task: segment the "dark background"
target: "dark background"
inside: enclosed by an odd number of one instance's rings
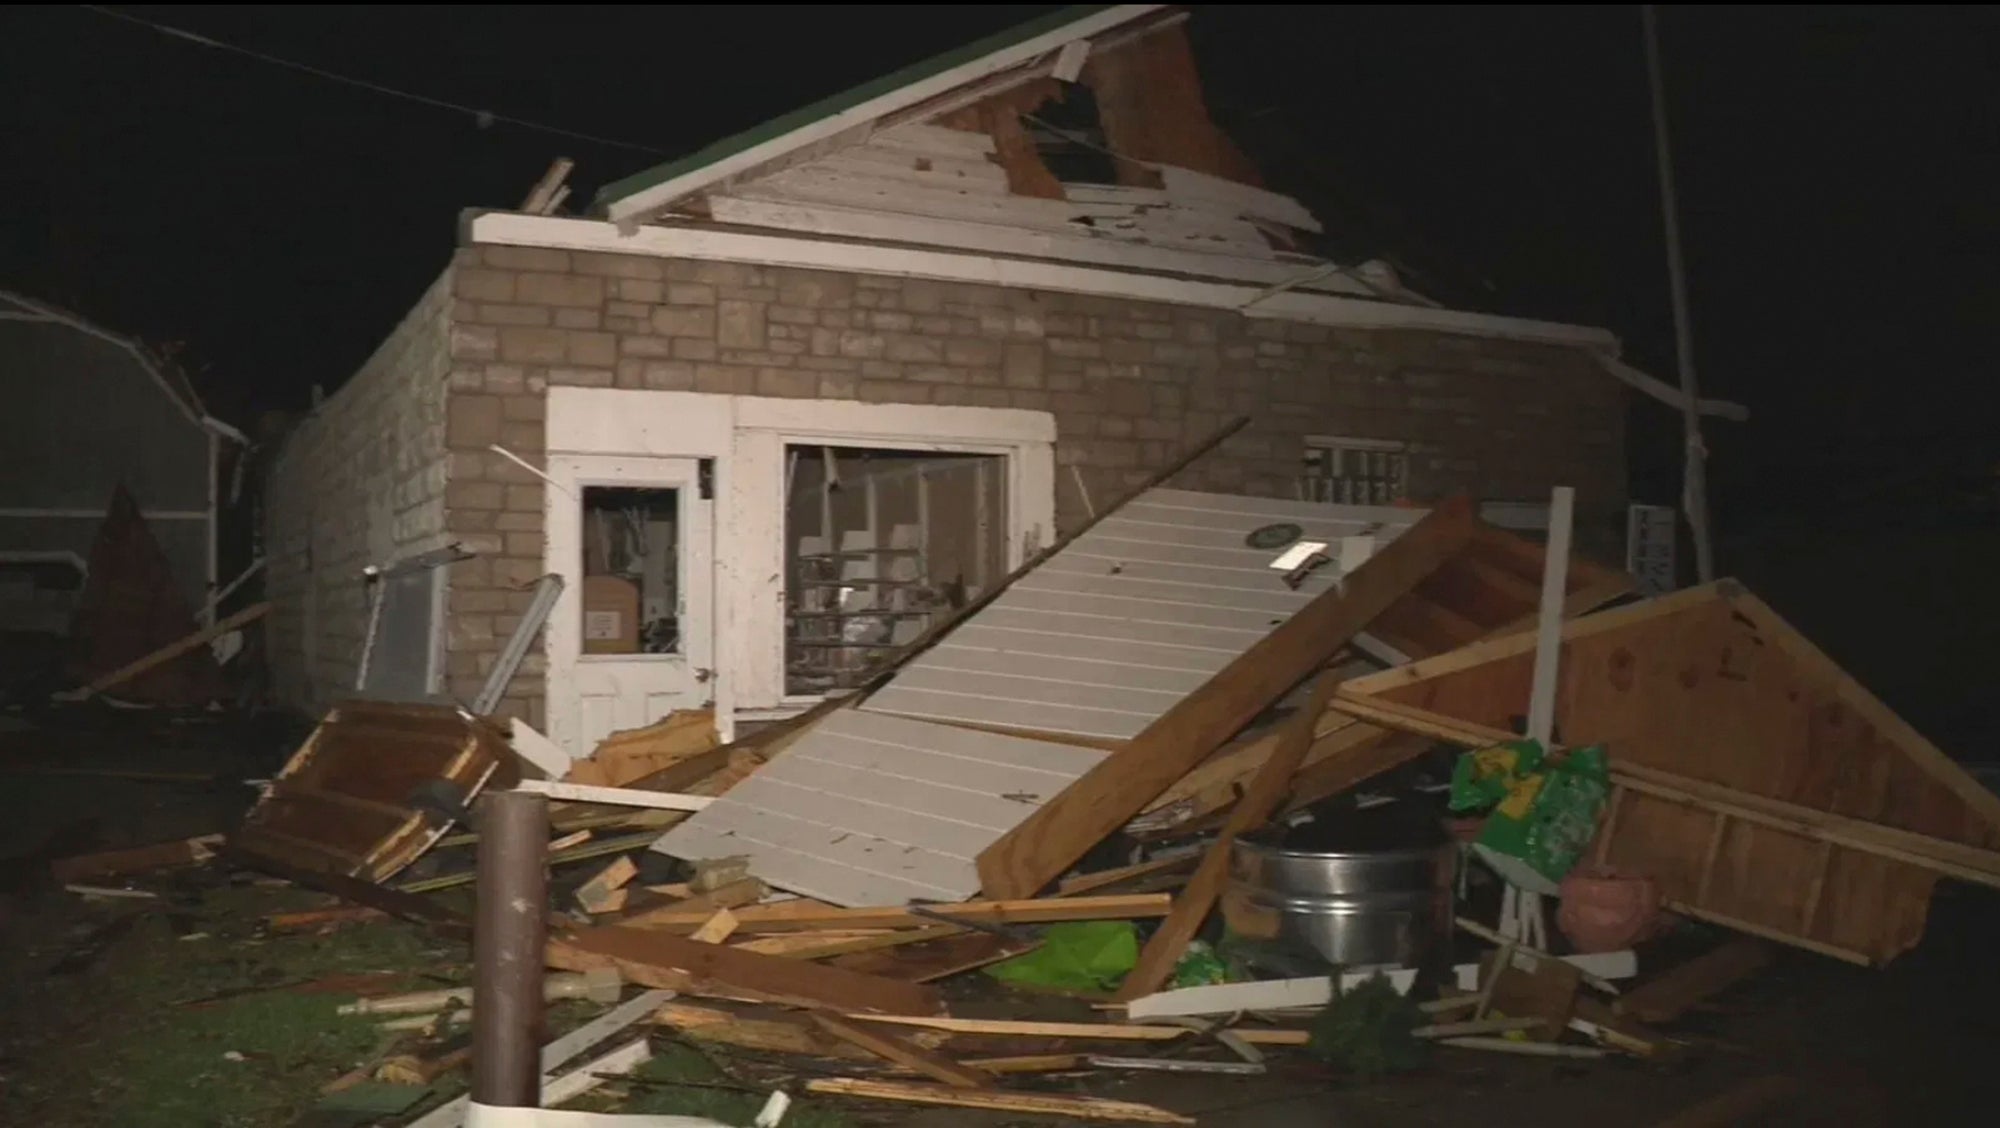
[[[0,13],[0,179],[6,204],[0,282],[150,339],[185,341],[212,411],[245,426],[264,410],[298,410],[355,369],[448,259],[460,208],[513,207],[556,154],[577,158],[576,202],[605,182],[1048,9],[1043,7],[662,7],[153,7],[116,10],[268,54],[468,108],[454,111],[344,85],[77,7],[11,7]],[[1743,576],[1912,720],[1964,755],[1982,756],[1996,729],[1981,708],[1999,644],[1996,397],[1986,328],[1999,312],[2000,18],[1989,10],[1897,8],[1665,8],[1660,19],[1703,393],[1749,404],[1751,424],[1708,423],[1721,570]],[[1673,382],[1674,359],[1638,8],[1199,8],[1191,26],[1214,113],[1279,188],[1315,208],[1342,258],[1391,257],[1414,287],[1458,305],[1610,328],[1640,367]],[[1669,408],[1641,399],[1633,407],[1633,498],[1672,504],[1678,489],[1679,419]],[[625,143],[583,140],[474,116],[480,110]]]

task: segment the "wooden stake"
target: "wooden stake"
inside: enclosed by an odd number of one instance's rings
[[[813,1021],[833,1036],[863,1049],[893,1064],[909,1068],[950,1086],[965,1089],[990,1088],[994,1080],[991,1074],[964,1065],[916,1045],[901,1037],[884,1031],[866,1029],[835,1015],[818,1012],[812,1015]]]

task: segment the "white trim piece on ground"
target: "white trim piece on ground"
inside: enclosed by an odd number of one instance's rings
[[[570,771],[574,762],[567,752],[535,728],[519,718],[512,718],[511,723],[511,745],[515,753],[541,770],[551,779],[558,779]]]
[[[855,129],[863,129],[890,115],[914,107],[962,87],[1057,52],[1071,42],[1109,31],[1161,10],[1165,5],[1119,5],[1086,15],[1060,27],[841,110],[696,169],[606,203],[606,214],[615,222],[628,222],[682,198]]]
[[[661,792],[544,780],[524,779],[517,786],[516,790],[544,795],[556,800],[684,811],[698,811],[712,803],[711,797],[667,792]]]
[[[567,1062],[655,1013],[676,995],[675,991],[661,989],[648,991],[549,1043],[542,1050],[539,1061],[544,1086],[554,1079],[550,1075]],[[410,1123],[406,1128],[459,1128],[466,1123],[471,1102],[467,1096],[460,1096]]]
[[[1208,985],[1159,992],[1125,1003],[1126,1015],[1133,1020],[1325,1006],[1332,998],[1331,978],[1327,975],[1300,978]],[[1617,952],[1564,956],[1565,961],[1603,979],[1629,979],[1637,974],[1636,956],[1630,949]],[[1478,989],[1478,964],[1454,965],[1456,984],[1465,991]],[[1411,968],[1384,971],[1397,991],[1408,992],[1416,973]],[[1353,990],[1378,972],[1372,971],[1349,971],[1341,976],[1341,991]]]

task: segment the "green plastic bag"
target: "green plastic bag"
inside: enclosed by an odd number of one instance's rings
[[[1549,758],[1536,740],[1520,740],[1464,754],[1455,767],[1449,805],[1456,812],[1490,805],[1492,809],[1474,847],[1510,882],[1532,892],[1553,894],[1589,845],[1611,790],[1606,752],[1600,745],[1575,749],[1558,759]]]
[[[1179,988],[1217,984],[1228,982],[1230,977],[1227,962],[1206,942],[1198,939],[1190,942],[1184,954],[1177,964],[1168,986],[1172,988]]]
[[[1057,990],[1098,992],[1114,989],[1137,963],[1139,952],[1136,927],[1131,921],[1088,921],[1053,924],[1045,930],[1043,945],[1038,949],[984,968],[986,974],[1003,982]]]

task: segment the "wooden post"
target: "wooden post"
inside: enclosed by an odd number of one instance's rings
[[[474,942],[474,1017],[471,1097],[474,1103],[498,1107],[540,1107],[540,1032],[543,1014],[544,949],[546,940],[548,815],[546,797],[531,793],[506,791],[488,793],[480,802]]]

